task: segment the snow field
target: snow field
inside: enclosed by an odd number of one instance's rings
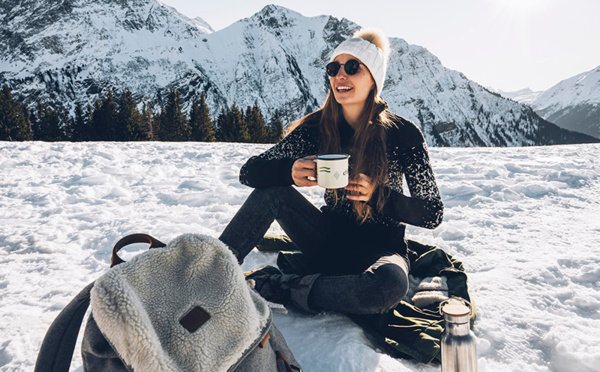
[[[430,154],[446,208],[443,224],[436,231],[409,227],[408,238],[440,246],[464,262],[479,315],[474,328],[478,341],[479,367],[482,372],[511,371],[597,371],[600,364],[600,192],[600,145],[574,145],[568,146],[517,148],[431,148]],[[238,183],[238,170],[247,158],[266,149],[268,145],[185,143],[0,143],[0,372],[32,370],[40,343],[50,323],[77,292],[108,269],[112,245],[124,235],[144,231],[166,242],[183,233],[194,232],[217,237],[252,190]],[[276,315],[275,320],[305,371],[438,371],[440,366],[425,366],[410,361],[394,359],[375,350],[358,327],[342,315],[322,313],[313,317],[293,311],[286,315]],[[243,266],[244,270],[275,262],[275,255],[255,252],[250,253]],[[322,205],[322,189],[314,188],[301,190],[314,204]],[[81,371],[81,360],[77,349],[71,370]],[[282,233],[275,223],[270,232]],[[130,255],[145,248],[134,248]]]

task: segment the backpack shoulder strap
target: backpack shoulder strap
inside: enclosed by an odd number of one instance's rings
[[[72,359],[80,328],[84,317],[90,303],[90,293],[95,281],[88,285],[78,294],[71,301],[59,314],[49,328],[45,336],[39,351],[34,372],[68,372]],[[167,245],[149,235],[145,234],[133,234],[125,237],[118,241],[113,248],[111,259],[111,267],[124,262],[117,253],[120,249],[128,245],[136,243],[146,243],[150,244],[150,248],[163,247]]]
[[[35,367],[34,372],[67,372],[70,366],[79,331],[84,317],[90,302],[90,292],[94,284],[94,281],[88,285],[77,295],[71,301],[58,315],[49,328],[45,336],[39,351]]]

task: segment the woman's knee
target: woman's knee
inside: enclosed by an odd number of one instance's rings
[[[278,205],[281,201],[286,199],[291,191],[294,191],[290,185],[286,187],[278,187],[258,188],[254,189],[248,198],[248,200],[253,200],[253,201],[265,206],[270,205]]]
[[[370,305],[376,310],[374,311],[382,313],[389,310],[398,304],[404,297],[408,290],[408,275],[402,267],[394,264],[386,264],[379,267],[370,274],[373,275],[374,285],[374,290],[373,303]]]

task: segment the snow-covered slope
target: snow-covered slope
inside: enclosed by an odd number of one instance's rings
[[[216,33],[203,21],[190,19],[156,0],[107,0],[100,3],[89,0],[67,0],[56,2],[45,0],[4,0],[0,6],[0,84],[8,84],[15,95],[31,106],[40,101],[72,111],[76,103],[86,106],[111,88],[117,92],[127,87],[139,99],[144,97],[158,104],[170,89],[177,88],[187,102],[204,92],[214,118],[224,106],[235,103],[242,107],[257,103],[268,119],[277,108],[289,122],[321,106],[328,89],[324,67],[333,48],[360,26],[350,21],[327,16],[307,17],[286,8],[269,5],[251,17],[243,19]],[[383,96],[393,111],[414,121],[421,127],[430,145],[459,146],[509,146],[585,142],[590,138],[559,129],[541,119],[529,108],[490,92],[458,72],[444,68],[438,59],[422,47],[407,44],[403,39],[392,38],[393,51]]]
[[[530,105],[538,97],[544,92],[542,91],[533,91],[529,88],[522,89],[517,91],[509,92],[504,91],[500,90],[495,90],[488,88],[490,90],[494,91],[499,94],[503,96],[524,104]]]
[[[464,263],[479,316],[474,326],[479,356],[479,372],[593,372],[600,366],[600,241],[600,231],[600,144],[523,148],[430,148],[432,163],[445,205],[444,221],[436,230],[408,227],[408,238],[439,246]],[[32,372],[41,341],[50,323],[79,290],[108,270],[112,244],[129,233],[147,232],[166,242],[181,234],[191,232],[218,237],[252,189],[238,184],[238,171],[246,159],[268,148],[264,145],[188,143],[83,143],[0,142],[0,317],[0,372]],[[306,372],[440,372],[439,365],[426,366],[411,361],[393,359],[375,349],[358,327],[343,315],[328,313],[309,315],[292,310],[288,315],[277,315],[275,321]],[[246,270],[275,262],[277,255],[252,251],[242,266]],[[323,190],[317,187],[299,190],[317,206],[322,205]],[[81,372],[81,355],[77,350],[71,370]],[[282,233],[276,223],[270,232]]]
[[[594,69],[580,74],[559,83],[541,94],[534,100],[530,104],[538,114],[547,120],[557,124],[564,128],[580,132],[600,138],[600,65]]]

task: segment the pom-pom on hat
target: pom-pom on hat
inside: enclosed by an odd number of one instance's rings
[[[370,29],[362,29],[354,33],[353,37],[344,41],[336,48],[332,54],[330,61],[332,61],[338,56],[342,54],[349,54],[359,59],[369,70],[375,82],[377,89],[377,94],[380,95],[385,81],[387,66],[387,59],[389,55],[389,41],[382,32]]]

